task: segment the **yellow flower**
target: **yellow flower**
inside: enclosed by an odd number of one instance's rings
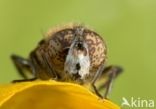
[[[60,82],[52,81],[36,81],[32,82],[23,82],[14,84],[2,85],[0,87],[0,109],[120,109],[120,107],[119,107],[110,101],[106,100],[103,100],[99,98],[94,94],[92,93],[87,89],[79,85],[71,83]]]

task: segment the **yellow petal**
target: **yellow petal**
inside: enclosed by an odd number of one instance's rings
[[[52,81],[35,81],[33,82],[25,82],[13,84],[4,85],[0,86],[0,109],[83,109],[81,108],[90,109],[120,109],[120,107],[119,107],[110,101],[106,100],[103,100],[99,98],[94,94],[92,93],[87,89],[79,85],[71,83],[60,82]]]

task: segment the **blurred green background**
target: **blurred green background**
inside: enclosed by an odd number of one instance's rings
[[[110,98],[120,105],[122,97],[130,98],[130,97],[146,99],[155,99],[156,103],[156,49],[156,0],[87,0],[22,0],[0,0],[0,84],[7,83],[15,79],[20,78],[17,73],[10,59],[10,54],[15,53],[24,57],[27,57],[30,51],[36,47],[37,43],[43,36],[42,34],[46,32],[49,28],[57,25],[75,21],[76,22],[81,22],[91,27],[106,39],[109,50],[108,54],[109,60],[109,64],[114,64],[121,65],[125,70],[123,74],[115,81],[112,93],[111,92]]]

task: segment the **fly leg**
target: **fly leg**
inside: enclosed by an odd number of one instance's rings
[[[50,60],[52,60],[49,58],[51,58],[49,54],[47,54],[49,53],[43,50],[41,52],[41,58],[44,69],[45,69],[50,77],[54,80],[58,80],[59,76],[53,69],[53,65],[52,67]]]
[[[108,95],[111,90],[112,85],[113,81],[122,71],[121,67],[117,66],[109,66],[105,68],[104,69],[104,65],[101,65],[96,74],[92,82],[92,85],[95,92],[99,97],[103,98],[107,98]],[[95,84],[98,79],[102,79],[103,75],[104,76],[107,75],[108,76],[108,80],[102,85],[101,84],[100,88],[97,89],[95,85]],[[105,94],[103,95],[102,96],[99,92],[99,89],[103,89],[101,88],[106,88]]]
[[[95,92],[99,97],[103,98],[103,97],[99,92],[96,86],[95,85],[96,82],[100,77],[101,76],[104,69],[104,64],[102,64],[97,71],[91,83],[92,86]]]
[[[18,72],[24,79],[19,80],[15,80],[11,81],[14,83],[17,82],[32,81],[36,79],[37,79],[35,69],[32,63],[30,63],[32,62],[28,60],[16,55],[11,55],[11,58],[15,66],[18,71]],[[28,78],[23,70],[25,70],[23,69],[30,70],[31,71],[34,77],[30,78]]]
[[[107,98],[108,94],[111,92],[112,84],[115,78],[122,72],[122,68],[118,66],[109,66],[105,68],[102,74],[101,79],[105,76],[108,76],[108,78],[106,82],[99,87],[99,90],[105,88],[106,88],[105,94],[104,94],[103,98]]]

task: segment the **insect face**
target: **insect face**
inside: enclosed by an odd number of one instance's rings
[[[78,80],[79,79],[83,80],[89,73],[90,66],[90,62],[88,48],[87,43],[84,41],[83,36],[75,36],[75,38],[69,49],[69,51],[66,58],[65,64],[64,71],[70,75],[72,79]]]

